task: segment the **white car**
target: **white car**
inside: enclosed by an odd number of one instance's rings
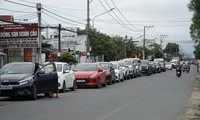
[[[75,89],[76,82],[75,79],[74,72],[71,70],[70,69],[68,64],[64,62],[55,62],[56,67],[58,76],[59,88],[58,88],[61,92],[65,92],[67,89],[71,89],[73,92]]]
[[[117,82],[124,81],[124,76],[123,71],[124,70],[120,69],[118,62],[114,61],[115,62],[110,62],[114,65],[113,66],[115,73],[115,77]]]
[[[130,72],[128,71],[130,71],[128,66],[126,66],[126,63],[122,60],[120,60],[119,62],[118,60],[119,68],[123,70],[124,76],[124,80],[128,80],[126,79],[130,78]]]
[[[171,70],[172,70],[173,65],[171,65],[173,64],[169,62],[165,62],[165,65],[166,69]]]

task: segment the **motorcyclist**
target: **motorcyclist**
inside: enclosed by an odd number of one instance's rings
[[[191,64],[187,63],[186,68],[187,72],[191,71],[190,70],[190,65]]]
[[[177,71],[178,73],[179,71],[181,76],[182,68],[179,62],[178,63],[176,67],[176,73],[177,75]]]
[[[186,65],[185,62],[183,62],[182,67],[183,73],[186,69]]]

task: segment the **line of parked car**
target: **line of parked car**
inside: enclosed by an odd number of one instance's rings
[[[121,82],[128,79],[139,77],[143,74],[149,75],[166,71],[165,63],[163,61],[155,62],[147,60],[141,60],[137,58],[128,58],[117,61],[104,62],[86,63],[79,63],[75,66],[71,66],[64,62],[50,62],[43,64],[36,63],[32,62],[23,62],[9,63],[3,66],[0,70],[0,96],[9,96],[9,97],[26,95],[32,99],[37,99],[37,95],[42,93],[46,96],[49,96],[49,91],[55,91],[59,90],[60,92],[64,92],[69,89],[73,91],[78,87],[84,87],[86,86],[99,88],[103,86],[103,87],[114,84],[117,82]]]

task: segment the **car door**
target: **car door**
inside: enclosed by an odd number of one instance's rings
[[[67,64],[64,64],[63,66],[63,70],[66,83],[66,87],[68,88],[71,87],[72,77],[71,72],[70,74],[70,70]]]
[[[58,76],[56,70],[55,64],[53,63],[49,63],[43,66],[40,66],[40,69],[36,72],[35,77],[36,82],[37,80],[37,88],[39,92],[52,91],[56,91],[58,88]]]

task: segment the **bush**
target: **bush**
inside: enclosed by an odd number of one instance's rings
[[[65,53],[60,56],[60,61],[63,62],[67,62],[68,64],[72,64],[77,63],[77,61],[75,57],[68,52]]]

